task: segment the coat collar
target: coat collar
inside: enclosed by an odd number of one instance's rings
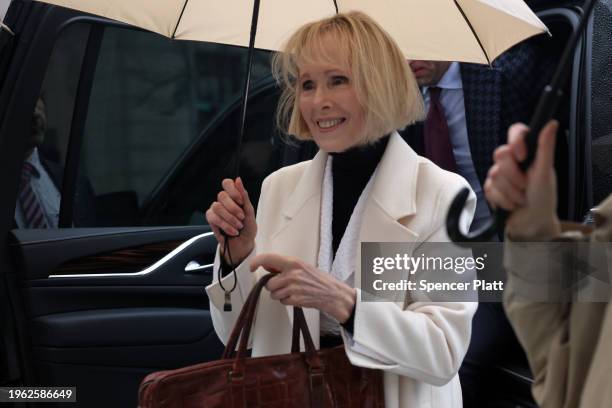
[[[404,141],[397,132],[393,132],[390,139],[386,150],[377,169],[377,174],[373,186],[371,199],[375,201],[392,219],[397,220],[415,213],[417,211],[416,204],[416,184],[419,161],[419,157]]]
[[[408,216],[416,212],[416,183],[419,159],[418,155],[406,144],[397,132],[393,132],[386,149],[377,168],[377,174],[372,191],[372,199],[376,201],[389,216],[395,220]],[[327,152],[319,151],[301,177],[283,209],[283,215],[290,219],[294,218],[308,201],[312,198],[321,196],[322,181],[327,157]]]
[[[327,153],[319,150],[311,162],[307,167],[298,182],[295,189],[287,201],[282,211],[283,215],[290,219],[294,218],[298,212],[301,210],[308,200],[316,196],[321,197],[322,183],[325,167],[327,160]]]

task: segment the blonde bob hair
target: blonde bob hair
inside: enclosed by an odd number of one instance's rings
[[[422,119],[424,110],[421,94],[415,79],[401,51],[393,39],[371,18],[362,12],[349,12],[304,25],[289,38],[280,52],[274,55],[272,65],[274,75],[282,90],[277,110],[277,124],[282,131],[301,140],[313,139],[298,105],[300,89],[298,81],[300,64],[310,62],[339,63],[349,70],[358,100],[364,112],[365,130],[363,140],[358,144],[367,144],[372,143],[387,134]],[[331,39],[334,43],[334,47],[327,46]]]

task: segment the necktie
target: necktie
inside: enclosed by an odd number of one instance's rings
[[[31,180],[33,176],[38,176],[38,172],[29,162],[24,162],[22,169],[21,181],[19,195],[19,201],[26,224],[27,228],[49,228],[42,208],[38,198],[34,192],[31,185]]]
[[[440,95],[441,89],[436,87],[429,87],[429,110],[424,125],[424,136],[425,156],[442,168],[449,171],[456,172],[456,164],[450,139],[449,130],[442,105],[440,101]]]

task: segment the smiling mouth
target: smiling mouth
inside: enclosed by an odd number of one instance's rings
[[[326,120],[321,120],[316,122],[319,128],[323,130],[329,130],[334,128],[346,121],[346,119],[344,118],[338,118],[340,119]]]

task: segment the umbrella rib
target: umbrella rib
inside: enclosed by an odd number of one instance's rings
[[[461,7],[457,0],[454,0],[454,3],[460,12],[463,18],[467,24],[480,47],[489,65],[491,65],[491,61],[478,36],[474,28]]]
[[[175,35],[181,20],[187,4],[189,0],[185,0],[180,14],[173,32],[171,38],[174,39],[175,37]]]

